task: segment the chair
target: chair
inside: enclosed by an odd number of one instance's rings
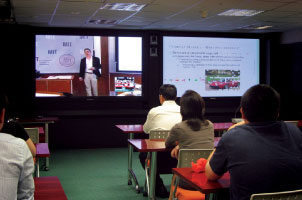
[[[146,178],[144,188],[144,194],[146,197],[148,193],[149,195],[149,186],[150,182],[149,177],[150,171],[150,167],[151,153],[148,153],[145,164],[145,172]],[[170,130],[151,130],[149,134],[149,139],[152,140],[165,140],[169,135]],[[166,174],[171,173],[169,169],[168,171],[161,172],[162,174]]]
[[[199,158],[203,158],[207,159],[211,153],[212,153],[213,149],[181,149],[179,150],[178,163],[177,168],[191,167],[191,162],[196,162]],[[205,199],[205,195],[198,191],[187,190],[182,188],[178,187],[179,179],[180,178],[175,175],[174,174],[172,180],[171,184],[170,195],[169,200],[198,200],[203,200]]]
[[[170,130],[151,130],[149,134],[149,139],[152,140],[165,140],[169,135]]]
[[[27,133],[29,137],[36,146],[37,150],[35,165],[35,171],[34,175],[35,177],[39,177],[39,167],[40,169],[39,162],[39,158],[37,145],[39,142],[39,128],[37,127],[35,128],[25,128],[25,130]],[[48,148],[47,149],[48,151]]]
[[[40,143],[39,142],[39,128],[25,128],[25,130],[27,133],[29,137],[32,141],[34,144]]]
[[[295,190],[293,191],[276,192],[274,193],[263,193],[255,194],[251,195],[251,196],[250,200],[297,200],[302,199],[302,190]]]

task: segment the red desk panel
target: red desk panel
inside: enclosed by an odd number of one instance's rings
[[[193,172],[191,168],[173,168],[172,170],[174,174],[178,175],[180,177],[187,182],[193,187],[205,194],[215,193],[220,191],[220,190],[229,188],[230,186],[230,177],[229,173],[224,174],[219,180],[215,181],[208,181],[206,177],[205,173],[197,173]]]

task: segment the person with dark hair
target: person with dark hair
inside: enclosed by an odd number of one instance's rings
[[[0,167],[0,199],[34,199],[34,183],[32,175],[34,171],[34,167],[33,158],[31,153],[27,145],[24,140],[2,132],[3,127],[5,120],[5,109],[7,102],[6,97],[2,91],[0,91]]]
[[[175,86],[170,84],[165,84],[160,87],[159,92],[159,99],[161,106],[156,107],[151,109],[148,114],[146,122],[144,124],[143,128],[145,133],[149,133],[152,130],[160,129],[163,130],[169,130],[177,123],[181,121],[180,108],[176,103],[175,101],[177,96],[177,90]]]
[[[172,128],[168,137],[165,142],[167,148],[171,148],[176,147],[172,150],[171,155],[172,157],[177,158],[179,149],[214,149],[214,130],[213,125],[210,121],[205,119],[204,115],[205,111],[205,103],[202,97],[196,92],[192,90],[187,90],[183,95],[180,100],[180,106],[182,121],[174,126]],[[194,190],[194,189],[180,179],[179,186],[185,189]]]
[[[148,114],[147,119],[143,127],[145,133],[149,134],[151,130],[169,130],[177,123],[181,121],[180,108],[175,102],[177,95],[177,90],[175,86],[170,84],[165,84],[160,87],[159,92],[159,99],[161,106],[156,107],[151,109]],[[157,169],[155,189],[155,195],[161,197],[166,198],[164,197],[169,197],[169,193],[164,185],[163,181],[160,176],[160,172],[167,169],[171,169],[177,165],[177,160],[171,157],[169,152],[159,152],[157,155]],[[140,161],[144,169],[145,166],[145,161],[148,154],[142,151],[139,155]]]
[[[80,69],[79,80],[82,81],[84,80],[87,96],[98,96],[98,89],[97,85],[98,81],[97,79],[101,76],[101,74],[99,70],[101,69],[100,59],[91,55],[91,50],[88,48],[84,48],[85,58],[82,58],[80,64]]]
[[[206,175],[209,180],[218,180],[225,172],[229,171],[231,180],[230,191],[230,200],[249,200],[251,195],[257,193],[267,193],[293,190],[302,188],[302,134],[298,127],[281,121],[277,121],[280,105],[280,96],[271,86],[259,84],[252,87],[245,92],[241,99],[241,113],[244,120],[245,124],[235,127],[223,135],[215,151],[208,160],[206,167]]]

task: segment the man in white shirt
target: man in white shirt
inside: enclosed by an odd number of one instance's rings
[[[170,84],[165,84],[160,87],[159,92],[159,100],[161,105],[157,107],[151,109],[148,114],[147,119],[143,127],[145,133],[150,133],[151,130],[169,130],[177,123],[181,122],[182,118],[180,112],[180,106],[176,104],[177,90],[175,86]],[[161,169],[165,170],[177,166],[177,160],[171,157],[169,152],[159,152],[157,157],[158,163],[158,173]],[[156,181],[156,185],[155,190],[156,196],[163,197],[168,197],[169,195],[164,185],[162,180],[157,172]],[[139,157],[142,165],[144,167],[147,154],[145,153],[140,153]]]
[[[157,107],[152,108],[149,112],[147,118],[147,119],[143,127],[145,133],[150,133],[151,130],[170,130],[176,123],[181,122],[182,118],[180,112],[180,106],[176,104],[175,99],[176,99],[177,91],[175,85],[165,84],[160,87],[159,92],[159,100],[161,105]]]
[[[25,141],[21,139],[5,133],[1,133],[5,119],[4,118],[5,114],[6,98],[3,92],[0,90],[0,200],[12,200],[16,199],[21,200],[29,200],[34,199],[34,184],[33,177],[34,167],[33,158],[31,153]]]
[[[80,65],[80,69],[79,80],[82,81],[84,80],[85,85],[86,89],[87,96],[98,96],[98,86],[97,88],[98,81],[97,79],[101,76],[100,71],[101,68],[100,59],[91,55],[91,50],[88,48],[84,48],[85,58],[81,59]]]

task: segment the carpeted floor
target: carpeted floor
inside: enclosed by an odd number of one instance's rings
[[[66,194],[69,200],[131,200],[147,200],[148,198],[143,196],[142,193],[136,194],[134,186],[128,186],[127,181],[127,148],[106,148],[102,149],[65,150],[51,151],[50,164],[50,171],[41,171],[40,176],[58,176]],[[133,169],[137,176],[140,186],[142,186],[145,180],[144,176],[144,172],[139,162],[138,154],[136,151],[133,156]],[[168,190],[170,189],[172,174],[161,175]]]

